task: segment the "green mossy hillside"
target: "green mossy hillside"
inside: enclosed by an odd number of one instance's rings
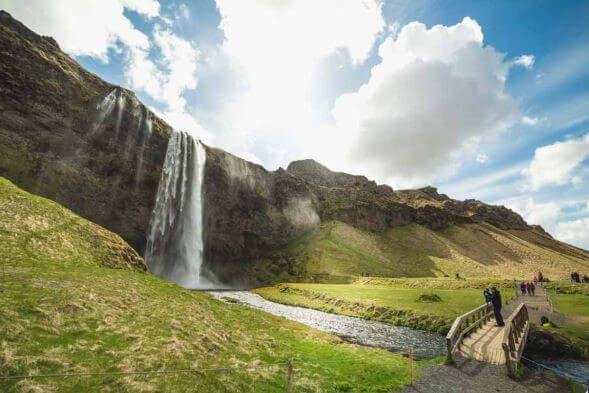
[[[0,261],[6,264],[16,261],[23,261],[40,264],[52,262],[59,263],[89,264],[114,268],[123,268],[144,271],[145,267],[144,261],[135,250],[117,235],[73,213],[57,203],[21,190],[5,178],[0,177]]]

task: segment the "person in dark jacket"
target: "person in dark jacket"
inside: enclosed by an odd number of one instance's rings
[[[505,326],[502,315],[501,316],[502,302],[501,295],[499,290],[495,287],[493,287],[492,290],[492,298],[493,310],[496,322],[499,327]]]
[[[520,287],[522,295],[525,295],[526,293],[526,289],[527,287],[525,282],[521,282]]]
[[[485,302],[488,304],[492,303],[492,295],[489,289],[487,288],[485,288],[483,292],[484,298],[485,298]]]

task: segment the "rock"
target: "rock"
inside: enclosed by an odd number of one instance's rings
[[[61,51],[53,39],[37,35],[5,12],[0,12],[0,175],[8,178],[24,189],[56,201],[86,218],[120,235],[138,251],[143,251],[146,230],[148,225],[171,128],[143,107],[132,92],[107,83],[85,69]],[[92,130],[99,115],[97,106],[114,88],[124,96],[127,105],[122,116],[119,135],[116,135],[116,115],[109,116],[99,130]],[[142,177],[137,181],[139,156],[145,133],[138,125],[139,121],[135,115],[147,113],[153,120],[153,133],[145,143],[142,156]],[[138,108],[135,114],[133,106]]]

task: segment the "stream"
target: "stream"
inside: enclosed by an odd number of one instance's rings
[[[328,313],[311,309],[280,304],[265,299],[257,294],[247,291],[208,291],[212,296],[220,300],[227,298],[268,313],[296,321],[316,329],[336,335],[346,341],[365,346],[382,348],[392,352],[405,354],[412,348],[416,359],[421,359],[437,357],[445,354],[445,340],[442,335],[384,323],[352,317]],[[525,365],[536,372],[549,370],[582,384],[589,380],[589,363],[574,361],[543,361],[539,363],[524,360]]]
[[[346,341],[366,346],[382,348],[397,353],[407,353],[412,347],[415,359],[431,358],[445,354],[445,341],[442,335],[389,324],[352,317],[328,313],[311,309],[280,304],[269,301],[254,293],[246,291],[210,291],[211,295],[218,299],[228,298],[251,307],[304,324],[313,328],[336,335]]]

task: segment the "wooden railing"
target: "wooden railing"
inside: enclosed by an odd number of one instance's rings
[[[446,337],[447,355],[447,363],[454,363],[453,354],[459,346],[465,336],[475,329],[482,327],[491,317],[493,309],[491,305],[487,303],[458,317],[454,322]]]
[[[506,366],[508,375],[513,377],[517,370],[525,345],[529,331],[530,325],[527,307],[522,302],[507,320],[503,339],[502,347],[505,353]]]

